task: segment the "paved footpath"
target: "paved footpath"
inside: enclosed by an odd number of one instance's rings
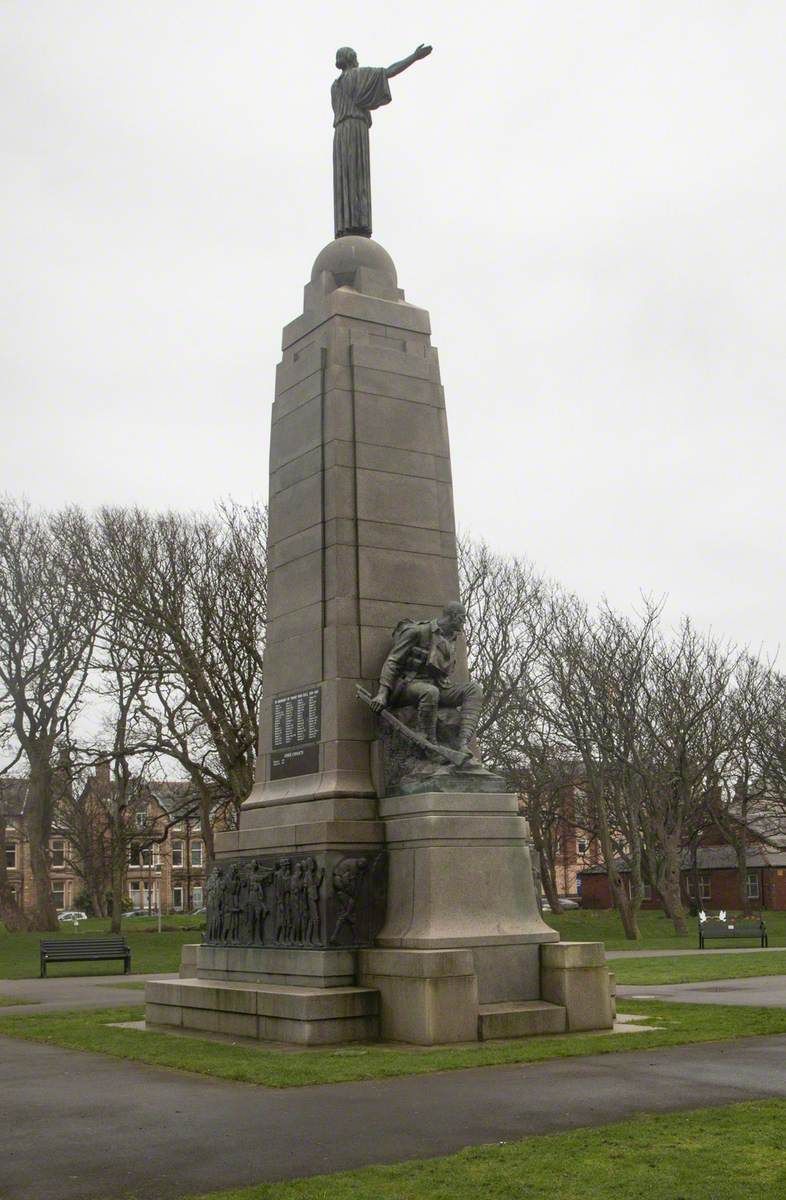
[[[616,1121],[641,1113],[660,1113],[769,1097],[786,1097],[786,1035],[721,1043],[628,1052],[518,1066],[477,1069],[379,1081],[276,1090],[189,1075],[102,1056],[0,1038],[0,1195],[5,1200],[111,1200],[130,1194],[137,1200],[168,1200],[184,1194],[450,1153],[466,1146],[515,1140],[533,1135]]]
[[[765,954],[775,952],[780,949],[783,953],[784,947],[756,947],[714,948],[707,950],[701,950],[697,947],[690,949],[665,949],[655,950],[651,949],[606,951],[606,959],[677,957],[686,955],[699,956],[706,958],[727,954]]]
[[[618,1000],[629,998],[655,999],[671,1002],[786,1008],[786,976],[780,975],[661,985],[620,985],[617,989]]]
[[[125,1007],[142,1004],[144,1000],[142,989],[123,987],[124,983],[141,983],[148,979],[178,979],[178,974],[155,974],[127,975],[118,974],[109,976],[53,977],[12,980],[0,980],[0,996],[19,1002],[0,1008],[0,1015],[32,1015],[61,1010]]]

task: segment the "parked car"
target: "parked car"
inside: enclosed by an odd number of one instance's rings
[[[158,917],[158,911],[156,910],[149,911],[146,909],[133,909],[123,913],[123,918],[141,918]]]
[[[87,919],[87,915],[85,912],[77,910],[66,910],[58,914],[58,922],[78,924],[81,921]]]
[[[562,910],[565,911],[579,909],[580,905],[573,899],[560,897],[559,899]],[[547,900],[544,899],[541,906],[542,912],[551,912],[552,910]]]

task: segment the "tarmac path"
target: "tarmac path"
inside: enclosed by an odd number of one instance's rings
[[[130,983],[139,984],[148,979],[178,979],[178,974],[158,974],[124,975],[121,973],[103,976],[68,976],[6,980],[0,980],[0,996],[19,1002],[0,1007],[0,1015],[34,1015],[53,1011],[121,1007],[144,1004],[144,993],[139,987],[129,988],[122,985]]]
[[[520,1065],[439,1073],[428,1076],[278,1090],[212,1079],[81,1052],[0,1037],[0,1196],[5,1200],[111,1200],[131,1194],[138,1200],[168,1200],[184,1194],[450,1153],[466,1146],[515,1140],[533,1135],[616,1121],[641,1113],[658,1113],[786,1095],[786,1035]]]
[[[663,1000],[669,1002],[786,1008],[786,975],[777,975],[713,981],[709,980],[678,984],[644,985],[617,985],[618,1002],[627,998]]]

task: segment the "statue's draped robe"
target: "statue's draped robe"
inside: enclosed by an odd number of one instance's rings
[[[334,114],[334,134],[333,157],[335,234],[337,238],[351,233],[370,237],[372,232],[370,178],[369,129],[371,122],[370,111],[390,102],[391,94],[385,68],[348,68],[331,86],[331,97]]]

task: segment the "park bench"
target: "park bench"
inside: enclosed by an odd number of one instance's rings
[[[699,949],[704,949],[706,939],[759,939],[762,948],[768,947],[768,937],[765,923],[761,918],[727,917],[724,921],[717,917],[708,917],[703,921],[699,921],[698,929],[699,939]]]
[[[83,937],[75,939],[60,939],[40,942],[40,976],[45,977],[48,962],[90,961],[120,959],[124,959],[124,975],[130,972],[131,952],[124,938],[120,936],[108,937]]]

